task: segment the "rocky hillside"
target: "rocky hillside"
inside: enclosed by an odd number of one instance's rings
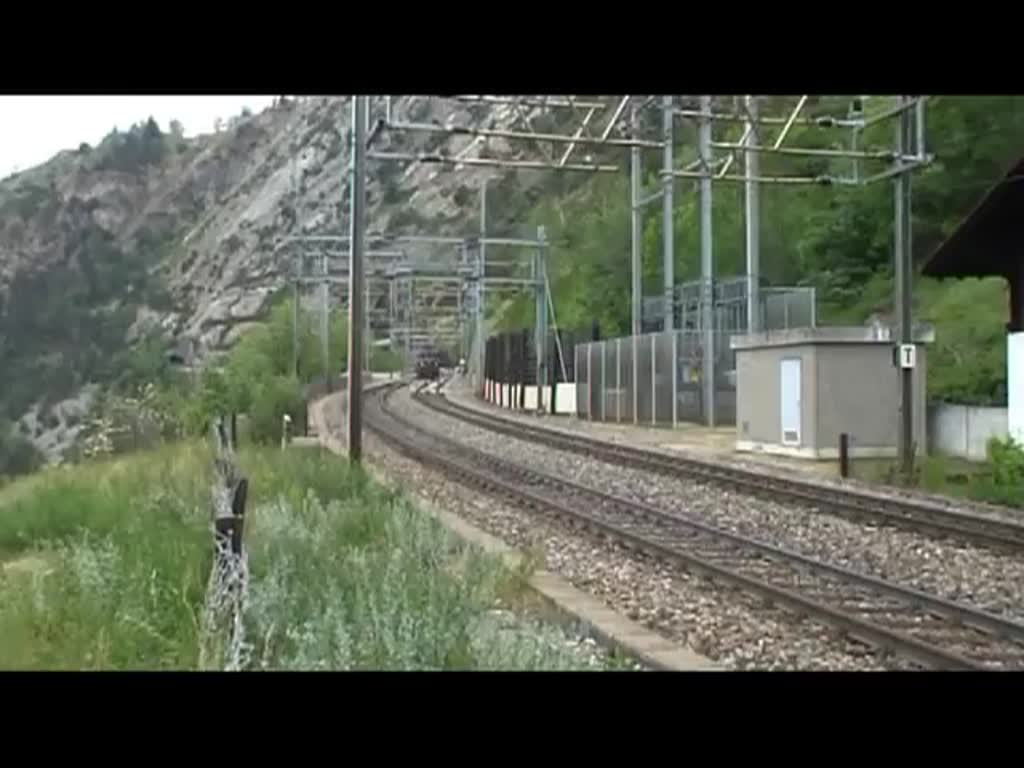
[[[56,404],[80,397],[87,384],[117,380],[129,346],[153,331],[205,354],[232,345],[244,328],[266,310],[269,298],[283,286],[290,267],[274,250],[275,241],[286,235],[346,231],[349,104],[345,98],[286,99],[262,113],[234,118],[224,131],[191,139],[182,138],[179,126],[167,133],[151,121],[108,137],[99,145],[62,152],[44,165],[2,180],[0,189],[0,402],[8,419],[32,415],[21,427],[53,452],[58,441],[40,436],[48,423],[66,429]],[[489,177],[490,223],[495,231],[514,232],[517,217],[535,201],[544,173],[375,162],[371,163],[367,192],[370,229],[390,233],[463,234],[477,229],[479,187]],[[395,119],[422,122],[450,121],[493,127],[511,127],[518,116],[511,107],[473,104],[452,113],[452,101],[406,96],[393,103]],[[381,137],[377,148],[405,151],[466,149],[472,139],[424,134]],[[504,141],[491,139],[486,153],[516,155]],[[467,148],[469,158],[481,151],[477,145]]]

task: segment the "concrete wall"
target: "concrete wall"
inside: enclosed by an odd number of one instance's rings
[[[838,456],[839,435],[844,432],[849,434],[854,455],[895,455],[899,440],[900,370],[892,365],[892,348],[885,344],[822,344],[817,347],[817,429],[814,440],[819,455]],[[924,346],[919,346],[914,378],[915,423],[915,438],[918,455],[926,452],[926,354]]]
[[[576,411],[576,382],[571,382],[557,383],[556,400],[556,414],[574,415]],[[511,385],[503,385],[487,381],[486,391],[493,391],[493,396],[487,399],[494,404],[499,403],[499,393],[503,391],[506,405],[513,392],[518,396],[518,388]],[[536,410],[537,404],[537,386],[526,386],[525,391],[525,410]],[[550,387],[543,387],[541,400],[546,412],[550,412]]]
[[[738,443],[762,445],[781,445],[781,395],[780,368],[782,359],[801,358],[801,441],[803,445],[814,445],[816,411],[814,407],[815,397],[816,369],[814,364],[815,348],[807,345],[762,348],[753,350],[737,350],[736,359],[737,380],[736,389],[736,422]]]
[[[1008,391],[1007,406],[1007,414],[1008,434],[1018,441],[1024,441],[1024,332],[1018,332],[1007,334],[1007,387]]]
[[[967,459],[973,461],[984,461],[987,457],[987,442],[991,438],[1005,439],[1008,435],[1008,408],[970,406],[939,403],[928,406],[928,439],[929,453]]]

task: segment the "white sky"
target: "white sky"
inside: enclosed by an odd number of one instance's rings
[[[247,106],[255,113],[270,105],[273,96],[91,96],[0,96],[0,180],[17,170],[24,170],[43,163],[62,150],[77,148],[83,141],[95,146],[116,126],[121,131],[152,116],[166,132],[171,120],[176,119],[182,123],[187,136],[211,132],[217,117],[225,120],[238,114]]]

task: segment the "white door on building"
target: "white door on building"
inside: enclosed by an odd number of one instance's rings
[[[782,434],[781,438],[784,445],[799,445],[801,441],[801,359],[782,359],[780,370],[780,382],[781,402],[780,407]]]

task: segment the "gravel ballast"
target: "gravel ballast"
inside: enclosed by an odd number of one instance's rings
[[[927,492],[923,489],[876,483],[856,478],[842,478],[812,470],[809,465],[766,454],[740,454],[731,452],[697,451],[694,447],[674,444],[669,448],[664,444],[672,441],[673,430],[647,426],[542,414],[498,407],[478,399],[463,379],[456,377],[445,386],[443,391],[453,402],[484,414],[493,414],[505,419],[613,443],[633,445],[669,458],[689,459],[797,481],[807,482],[829,488],[850,490],[884,499],[924,502],[967,517],[980,517],[1009,523],[1024,524],[1024,511],[1004,506]]]
[[[695,517],[729,531],[779,545],[820,560],[907,585],[1007,617],[1024,621],[1024,559],[969,545],[937,540],[924,534],[850,521],[802,507],[791,507],[715,487],[695,480],[672,478],[650,472],[616,466],[586,456],[498,434],[430,410],[414,401],[406,389],[391,396],[392,408],[412,422],[490,454],[628,499],[643,502],[677,515]]]

